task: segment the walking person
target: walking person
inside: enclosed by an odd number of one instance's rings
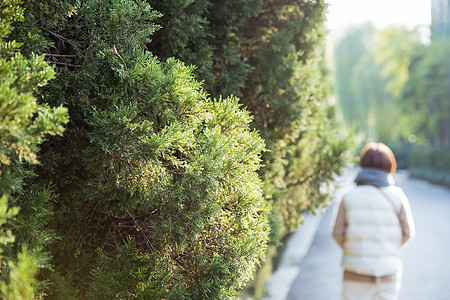
[[[396,159],[390,148],[381,143],[370,143],[363,147],[360,156],[360,171],[355,180],[356,186],[345,192],[336,205],[332,225],[332,233],[335,240],[343,250],[343,259],[342,263],[344,271],[342,297],[346,300],[397,300],[400,291],[402,268],[402,250],[407,242],[411,241],[415,234],[414,224],[408,199],[401,188],[394,185],[394,180],[392,176],[396,169]]]

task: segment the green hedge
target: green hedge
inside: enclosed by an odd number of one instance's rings
[[[450,150],[445,148],[417,148],[410,153],[408,163],[408,168],[412,176],[419,178],[424,179],[433,183],[444,185],[450,187]]]

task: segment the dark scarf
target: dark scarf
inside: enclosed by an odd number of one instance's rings
[[[374,185],[380,187],[387,186],[395,184],[395,182],[391,174],[389,174],[386,172],[380,169],[370,168],[362,168],[359,172],[355,179],[355,181],[357,185]]]

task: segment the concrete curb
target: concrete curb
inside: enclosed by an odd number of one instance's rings
[[[292,283],[298,275],[300,271],[300,264],[303,258],[308,252],[313,241],[322,217],[322,213],[319,212],[315,215],[306,215],[304,222],[288,241],[286,250],[283,255],[282,261],[279,267],[272,275],[268,281],[267,286],[268,295],[262,299],[266,300],[285,300],[291,288]]]

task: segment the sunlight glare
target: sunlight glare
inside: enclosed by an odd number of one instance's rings
[[[328,9],[326,27],[331,30],[342,30],[352,25],[356,25],[370,21],[379,28],[383,28],[392,25],[404,25],[408,27],[414,27],[417,25],[429,25],[431,22],[431,0],[376,0],[325,0],[329,5]]]

